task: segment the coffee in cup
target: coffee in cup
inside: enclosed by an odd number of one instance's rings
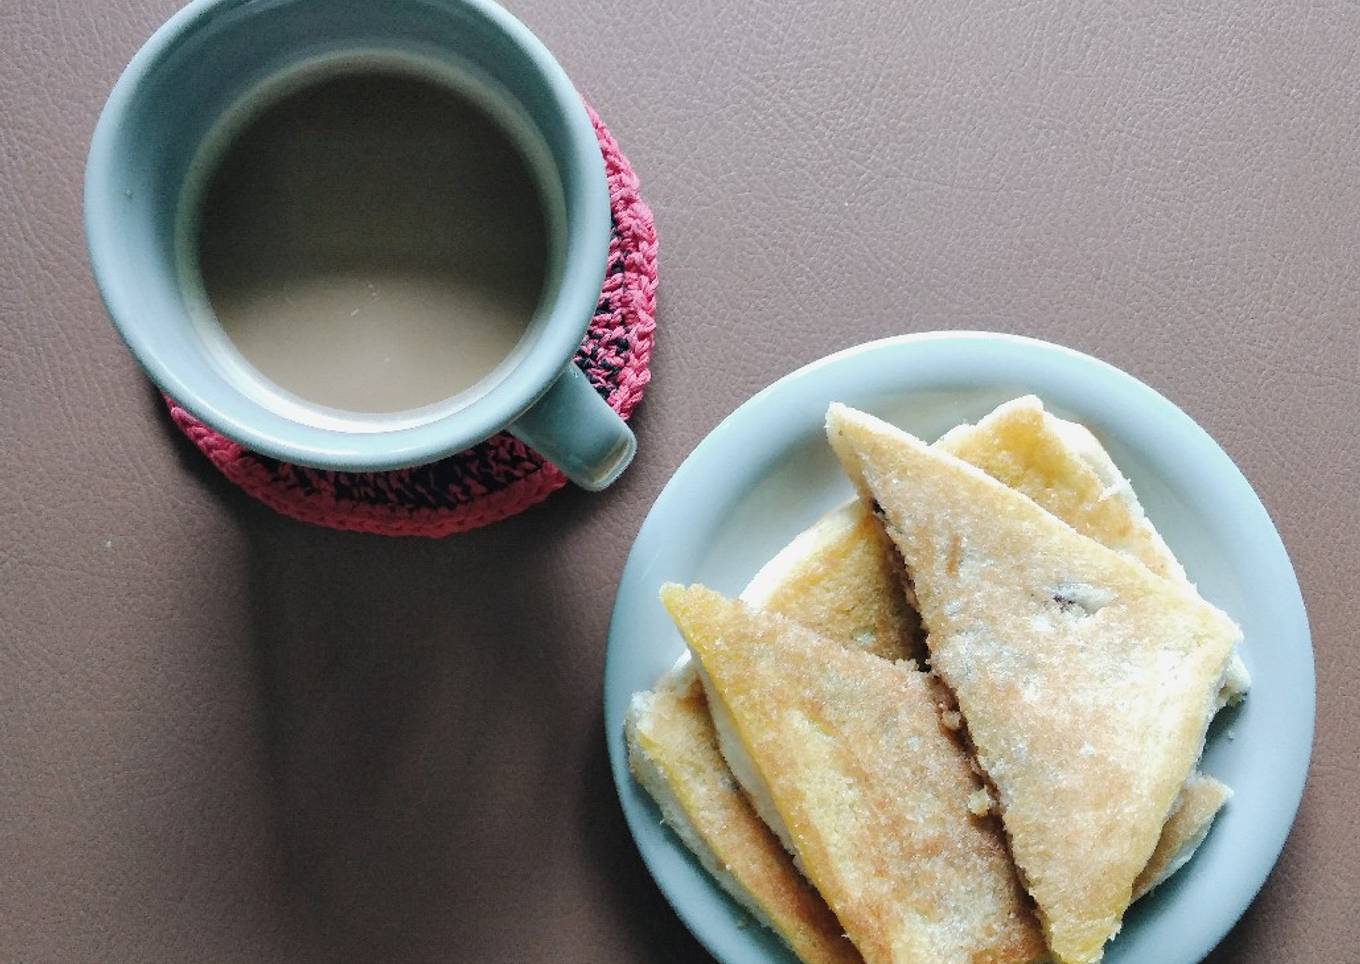
[[[607,487],[629,462],[637,444],[628,428],[572,362],[599,300],[612,231],[608,187],[596,133],[579,95],[540,41],[492,0],[270,0],[193,0],[150,38],[116,83],[95,129],[86,170],[85,219],[91,263],[105,305],[128,346],[158,386],[203,423],[263,455],[325,470],[374,471],[428,463],[508,430],[588,490]]]
[[[280,389],[303,401],[341,410],[380,413],[424,408],[472,389],[511,355],[536,311],[544,290],[553,200],[541,197],[541,149],[528,131],[511,132],[512,118],[498,118],[452,77],[400,61],[348,57],[310,65],[259,93],[206,144],[200,186],[190,185],[182,253],[193,261],[185,275],[201,279],[205,305],[244,360]]]

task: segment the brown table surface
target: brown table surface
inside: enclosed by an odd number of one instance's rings
[[[1318,731],[1307,792],[1280,865],[1214,960],[1351,961],[1360,938],[1356,688],[1360,515],[1360,8],[1330,0],[1239,4],[923,2],[515,2],[608,121],[641,175],[662,235],[662,307],[653,385],[635,420],[642,456],[607,495],[565,491],[537,510],[487,530],[438,542],[337,534],[283,520],[231,488],[177,435],[102,313],[83,255],[79,189],[88,136],[107,90],[133,51],[175,7],[173,0],[6,2],[0,17],[0,961],[696,961],[704,959],[645,873],[621,817],[606,766],[600,707],[604,634],[619,571],[646,509],[682,458],[722,416],[783,372],[874,336],[948,326],[1010,330],[1056,340],[1115,362],[1166,393],[1215,435],[1257,487],[1291,550],[1311,615],[1318,671]]]

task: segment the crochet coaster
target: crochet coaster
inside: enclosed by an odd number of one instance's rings
[[[502,433],[470,449],[425,466],[379,473],[349,473],[311,469],[281,462],[255,453],[209,429],[171,399],[166,399],[172,420],[230,481],[278,512],[310,524],[386,535],[445,536],[490,524],[534,506],[567,483],[560,471],[512,436]],[[597,308],[574,362],[613,409],[627,419],[641,398],[648,379],[654,331],[657,245],[651,211],[640,197],[636,175],[598,115],[587,105],[605,162],[613,224],[606,275]]]

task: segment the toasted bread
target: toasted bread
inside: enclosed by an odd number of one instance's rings
[[[1007,855],[1000,831],[992,820],[971,815],[967,801],[980,788],[966,754],[941,725],[930,678],[908,661],[894,662],[830,641],[779,615],[756,610],[703,588],[667,585],[661,597],[699,663],[713,713],[741,749],[733,771],[763,784],[761,794],[777,811],[777,826],[867,962],[1034,961],[1046,956],[1043,941]]]
[[[1214,817],[1232,795],[1230,788],[1213,777],[1196,772],[1185,783],[1151,858],[1134,883],[1133,899],[1138,900],[1178,871],[1186,864],[1207,835]]]
[[[1183,568],[1146,515],[1131,485],[1093,434],[1082,425],[1061,419],[1046,411],[1037,396],[1026,396],[1003,404],[974,425],[959,425],[936,441],[936,447],[970,463],[1022,494],[1085,535],[1140,562],[1157,575],[1190,584]],[[1221,705],[1239,702],[1251,684],[1248,670],[1235,652],[1219,698]]]
[[[828,512],[771,558],[750,581],[739,597],[752,606],[782,614],[831,639],[891,660],[924,655],[918,617],[903,595],[901,564],[882,527],[858,498]],[[658,685],[690,693],[701,689],[687,650]]]
[[[1129,483],[1087,429],[1047,414],[1037,396],[1027,396],[1002,404],[977,423],[957,426],[939,439],[935,447],[972,464],[1012,488],[1018,490],[1081,533],[1141,562],[1157,575],[1185,581],[1184,571],[1146,516]]]
[[[740,789],[718,749],[718,734],[688,652],[651,692],[634,695],[626,730],[631,770],[662,810],[663,818],[727,892],[757,919],[777,933],[802,961],[811,963],[860,959],[829,909],[796,868],[791,857]],[[917,619],[902,597],[900,567],[881,527],[857,499],[827,514],[763,566],[742,594],[751,604],[781,612],[839,642],[891,659],[906,658],[917,645]]]
[[[665,688],[634,695],[626,723],[630,768],[639,782],[657,802],[663,817],[714,880],[757,920],[774,931],[805,964],[855,964],[862,959],[825,903],[797,871],[789,854],[757,815],[730,774],[719,752],[717,736],[702,693]]]
[[[1158,575],[1189,585],[1185,571],[1146,515],[1130,483],[1092,433],[1081,425],[1060,419],[1045,410],[1038,397],[1028,396],[1004,403],[974,425],[961,425],[942,436],[934,446],[969,462],[1010,487],[1026,495],[1079,532],[1138,561]],[[1185,864],[1206,836],[1220,807],[1231,797],[1231,790],[1212,778],[1193,771],[1182,793],[1184,804],[1166,824],[1151,861],[1138,879],[1160,882]],[[1250,677],[1239,655],[1234,651],[1218,700],[1219,706],[1240,702],[1250,685]],[[1154,884],[1141,889],[1135,885],[1134,900]]]
[[[740,596],[743,601],[756,608],[785,615],[818,634],[887,659],[909,658],[919,652],[919,620],[902,593],[902,571],[897,555],[880,524],[858,499],[831,511],[782,550],[755,575]]]
[[[976,468],[868,415],[834,404],[828,413],[828,436],[852,479],[876,508],[910,572],[934,669],[956,698],[979,763],[993,787],[1017,867],[1037,905],[1049,945],[1062,962],[1098,961],[1130,901],[1135,880],[1149,861],[1180,790],[1198,758],[1233,648],[1241,633],[1225,615],[1199,598],[1185,584],[1156,576],[1147,567],[1077,532],[1028,498]]]
[[[839,935],[839,925],[740,792],[717,749],[717,736],[687,651],[681,663],[653,693],[636,696],[628,733],[630,759],[640,781],[658,803],[666,820],[718,882],[757,919],[778,932],[803,960],[826,960],[854,952]],[[1031,496],[1051,512],[1105,544],[1129,552],[1169,576],[1183,578],[1182,570],[1144,516],[1130,487],[1098,442],[1085,429],[1044,412],[1036,399],[1021,399],[1002,406],[975,426],[960,426],[936,443]],[[895,659],[916,653],[917,619],[899,591],[900,564],[878,523],[857,499],[833,511],[798,536],[759,571],[740,596],[751,605],[781,612],[839,642]],[[1214,779],[1192,774],[1135,891],[1135,899],[1181,867],[1204,838],[1218,808],[1232,793]],[[1112,497],[1119,501],[1103,511],[1092,512],[1087,504]],[[1141,541],[1127,535],[1145,526]]]

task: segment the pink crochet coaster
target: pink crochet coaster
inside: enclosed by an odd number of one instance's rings
[[[519,441],[504,432],[471,449],[425,466],[380,473],[349,473],[308,469],[259,455],[207,428],[171,399],[166,398],[172,420],[230,481],[283,515],[316,525],[388,535],[445,536],[493,523],[535,505],[567,483],[564,475]],[[608,403],[626,420],[641,399],[650,376],[648,367],[653,345],[657,246],[651,211],[640,197],[636,175],[598,115],[587,105],[605,162],[613,220],[607,270],[596,312],[574,361]]]

